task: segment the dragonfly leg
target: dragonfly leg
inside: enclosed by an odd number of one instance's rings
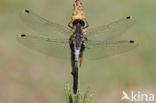
[[[83,27],[83,29],[84,29],[89,27],[89,25],[86,19],[86,26]]]
[[[68,28],[69,26],[72,30],[73,29],[72,22],[71,20],[68,25]]]

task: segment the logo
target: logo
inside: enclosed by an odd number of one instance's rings
[[[132,91],[131,92],[129,96],[125,91],[122,92],[123,96],[121,97],[121,101],[128,100],[128,101],[137,102],[151,102],[155,101],[155,97],[154,94],[149,94],[151,93],[146,94],[148,93],[143,93],[139,91],[136,92]]]

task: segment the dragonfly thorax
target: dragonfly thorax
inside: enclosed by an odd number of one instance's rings
[[[75,26],[75,30],[73,34],[73,44],[75,49],[81,48],[81,47],[83,43],[83,37],[84,37],[81,26],[78,24],[76,25]]]
[[[78,49],[82,47],[81,46],[83,43],[82,39],[81,34],[75,33],[77,34],[74,34],[73,42],[74,48],[74,49]]]

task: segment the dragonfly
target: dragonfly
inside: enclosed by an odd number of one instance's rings
[[[70,23],[66,26],[61,25],[54,22],[49,21],[41,17],[37,14],[29,10],[23,10],[20,14],[22,21],[32,29],[38,33],[36,34],[21,34],[17,36],[17,41],[21,44],[29,48],[50,56],[58,58],[64,58],[66,59],[71,58],[72,69],[72,73],[74,81],[73,86],[73,90],[75,94],[77,93],[78,85],[78,69],[81,65],[82,61],[82,57],[91,60],[96,60],[104,58],[110,56],[118,55],[119,54],[130,51],[136,48],[139,45],[133,40],[119,40],[118,38],[124,33],[131,27],[135,24],[136,19],[130,16],[126,17],[125,17],[106,25],[98,26],[100,27],[91,28],[87,30],[87,36],[86,34],[86,30],[89,26],[88,23],[85,18],[76,17],[76,20],[74,17],[74,12],[73,14],[73,18]],[[76,6],[79,4],[74,4]]]

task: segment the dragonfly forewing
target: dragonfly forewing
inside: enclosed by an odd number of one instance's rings
[[[40,35],[44,36],[48,38],[54,39],[58,41],[66,41],[69,37],[69,32],[67,27],[66,29],[66,27],[59,24],[57,24],[53,22],[47,20],[39,16],[31,11],[27,10],[23,10],[20,14],[20,16],[23,22],[29,26],[30,28],[38,33],[38,35]]]
[[[102,41],[107,40],[117,39],[118,38],[124,33],[131,27],[132,27],[136,20],[134,20],[136,19],[130,16],[129,16],[125,18],[123,18],[121,19],[111,23],[110,24],[97,27],[89,29],[88,32],[88,36],[87,34],[88,40]]]

